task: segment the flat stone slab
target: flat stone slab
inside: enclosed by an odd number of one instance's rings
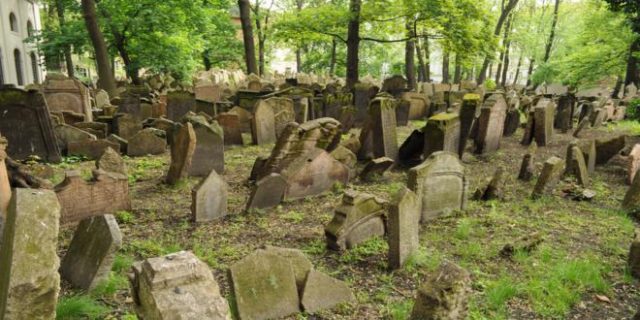
[[[313,313],[321,310],[330,309],[342,303],[353,302],[355,298],[351,290],[346,283],[315,270],[311,270],[308,275],[305,285],[301,303],[305,312],[309,313]]]

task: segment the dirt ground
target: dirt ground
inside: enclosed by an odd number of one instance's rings
[[[324,227],[331,219],[345,189],[338,188],[321,196],[283,204],[274,209],[247,213],[244,209],[251,189],[247,181],[256,156],[269,154],[272,146],[250,146],[229,148],[225,152],[225,178],[229,185],[229,216],[220,221],[198,224],[190,221],[191,189],[200,179],[190,179],[172,188],[162,183],[170,162],[168,155],[128,159],[133,211],[116,214],[124,236],[124,245],[116,260],[112,277],[105,287],[89,295],[71,290],[65,283],[61,305],[73,297],[86,296],[105,309],[102,313],[92,314],[59,309],[59,318],[135,318],[125,276],[132,262],[181,250],[191,250],[212,268],[224,294],[230,296],[226,271],[232,264],[265,244],[302,249],[318,269],[347,282],[356,293],[357,303],[312,315],[300,314],[289,319],[406,319],[410,313],[417,288],[442,261],[450,260],[469,270],[473,279],[473,291],[469,306],[469,319],[630,319],[640,305],[637,282],[630,277],[626,269],[626,257],[637,223],[618,208],[627,189],[623,162],[616,158],[605,166],[598,166],[589,188],[597,193],[593,201],[574,201],[563,191],[575,188],[575,182],[570,179],[560,182],[555,193],[536,200],[529,198],[535,182],[517,181],[518,170],[526,148],[518,144],[524,131],[520,128],[514,137],[503,138],[500,151],[480,158],[468,152],[462,158],[470,182],[469,195],[500,167],[505,169],[504,199],[485,202],[469,200],[467,208],[421,226],[421,250],[404,269],[392,272],[387,271],[387,245],[385,239],[374,239],[348,252],[339,253],[325,249]],[[406,171],[397,168],[381,181],[365,184],[356,181],[345,188],[374,194],[388,200],[407,182]],[[639,142],[640,124],[626,122],[583,132],[582,138],[601,138],[624,134],[630,134],[629,144]],[[498,254],[505,245],[522,236],[537,232],[545,239],[534,251],[519,253],[509,259]],[[538,175],[544,161],[551,156],[564,157],[572,135],[556,133],[550,146],[538,148],[535,158]],[[64,169],[81,168],[87,177],[94,162],[64,163],[55,167],[55,182],[62,180]],[[64,254],[73,232],[71,226],[63,228],[60,245],[60,256]],[[399,143],[425,122],[413,122],[407,127],[399,128]]]

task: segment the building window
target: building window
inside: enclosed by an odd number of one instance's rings
[[[31,64],[33,76],[33,80],[36,84],[40,83],[38,68],[38,61],[37,56],[33,51],[30,55],[31,60]]]
[[[3,85],[4,83],[4,74],[2,62],[2,51],[0,47],[0,85]]]
[[[31,21],[28,21],[27,24],[27,32],[29,37],[33,37],[34,35],[34,30],[33,25]]]
[[[15,66],[16,70],[17,82],[19,86],[24,86],[23,70],[21,53],[19,49],[15,49],[14,52],[14,58]]]
[[[9,17],[10,27],[11,31],[16,32],[18,32],[18,24],[17,19],[14,13],[10,13]]]

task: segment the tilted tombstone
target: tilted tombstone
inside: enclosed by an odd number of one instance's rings
[[[569,144],[567,150],[565,170],[565,174],[576,177],[579,184],[584,187],[587,187],[589,183],[589,177],[587,165],[583,154],[576,141],[574,141]]]
[[[185,91],[175,91],[167,93],[167,118],[173,121],[179,121],[185,115],[190,111],[195,112],[196,110],[196,100],[195,95],[189,92]]]
[[[113,215],[101,215],[94,217],[88,218],[80,222],[76,229],[68,250],[61,263],[60,272],[63,278],[70,282],[74,287],[89,291],[94,289],[98,285],[109,278],[115,255],[122,245],[122,234],[115,218]]]
[[[354,86],[354,93],[353,98],[355,110],[355,114],[354,121],[356,125],[362,125],[365,121],[367,117],[368,113],[368,109],[370,105],[371,101],[377,93],[375,87],[368,84],[363,83],[359,83]]]
[[[284,129],[288,123],[296,121],[296,116],[294,108],[294,103],[292,99],[280,97],[272,97],[263,101],[270,105],[274,113],[276,134],[276,138],[280,137]]]
[[[440,113],[428,119],[425,127],[423,130],[425,137],[425,142],[423,158],[426,159],[432,154],[439,151],[445,151],[461,155],[459,146],[461,131],[460,119],[458,114],[452,113]]]
[[[43,85],[43,92],[50,112],[61,112],[66,111],[84,115],[84,121],[90,122],[93,121],[89,90],[79,80],[68,78],[62,75],[48,75]]]
[[[184,123],[190,122],[193,126],[196,138],[196,147],[192,158],[192,162],[189,171],[189,175],[193,176],[202,177],[209,175],[212,169],[221,174],[224,172],[224,134],[223,130],[216,121],[210,123],[202,117],[188,113],[183,120]]]
[[[476,153],[481,154],[489,153],[497,151],[500,146],[500,139],[502,138],[504,131],[504,126],[507,109],[507,104],[502,94],[493,94],[485,101],[480,111],[480,115],[478,119],[478,132],[475,138]]]
[[[171,148],[171,164],[165,180],[167,184],[174,185],[183,179],[186,178],[192,165],[192,162],[196,148],[196,134],[191,123],[187,122],[179,127],[181,128],[176,131]]]
[[[573,116],[575,112],[575,105],[576,101],[574,96],[570,94],[565,95],[561,95],[558,99],[557,106],[557,111],[554,122],[554,128],[559,129],[564,133],[573,128]]]
[[[275,114],[271,106],[264,101],[260,100],[256,104],[254,108],[253,117],[251,121],[251,129],[253,144],[260,145],[274,143],[276,140],[276,131]]]
[[[334,217],[325,228],[325,234],[328,248],[335,250],[342,250],[351,249],[361,243],[375,237],[381,237],[385,235],[385,224],[384,220],[385,208],[385,201],[381,200],[370,194],[363,194],[352,191],[348,191],[344,193],[341,205],[335,210]]]
[[[7,149],[7,153],[13,160],[23,160],[33,155],[37,156],[46,161],[57,163],[62,160],[46,102],[42,94],[36,91],[26,91],[19,89],[7,87],[2,87],[0,91],[0,132],[10,143]]]
[[[210,319],[231,320],[231,316],[228,303],[220,292],[219,286],[207,264],[200,260],[191,252],[182,251],[161,257],[151,258],[133,265],[133,274],[130,281],[136,312],[141,319]]]
[[[143,124],[138,118],[131,114],[120,114],[115,117],[115,126],[116,128],[115,133],[119,136],[126,140],[130,139],[132,137],[137,133],[143,129]]]
[[[552,100],[548,99],[541,99],[538,103],[534,109],[534,135],[533,135],[538,146],[547,146],[551,141],[553,137],[554,131],[554,125],[553,125],[555,109],[555,105]]]
[[[284,200],[295,200],[321,194],[329,190],[338,183],[345,185],[349,182],[349,169],[324,150],[316,147],[315,149],[297,158],[288,164],[281,172],[282,176],[286,179],[288,187],[285,192]]]
[[[466,146],[468,141],[471,136],[471,130],[477,120],[478,115],[479,116],[481,104],[481,99],[480,95],[476,94],[468,94],[464,96],[463,101],[459,115],[460,121],[460,136],[459,149],[457,152],[461,158],[466,148]]]
[[[387,95],[380,95],[374,99],[369,107],[369,116],[371,120],[371,134],[375,137],[373,142],[372,151],[375,158],[387,157],[396,161],[398,154],[397,136],[396,129],[396,116],[394,108],[394,99]]]
[[[430,113],[430,102],[428,97],[424,94],[412,92],[406,92],[402,94],[402,99],[408,101],[410,106],[409,108],[408,119],[411,120],[420,120],[429,115]]]
[[[398,269],[402,267],[410,256],[414,254],[419,248],[419,223],[421,218],[420,213],[420,200],[414,192],[404,187],[394,198],[389,215],[387,224],[389,248],[389,269]]]
[[[223,130],[224,137],[224,141],[225,145],[243,145],[242,130],[241,125],[238,114],[228,113],[220,113],[216,118],[216,120]]]
[[[192,204],[191,209],[193,221],[198,222],[204,222],[211,221],[222,218],[227,215],[227,205],[228,185],[218,173],[214,170],[212,170],[209,176],[201,181],[192,191]]]
[[[58,124],[54,126],[54,131],[56,136],[59,149],[62,153],[67,154],[68,147],[69,143],[78,142],[89,140],[97,140],[96,136],[85,131],[69,125],[63,124]]]
[[[195,99],[205,101],[212,103],[219,102],[221,99],[222,90],[219,85],[211,84],[203,84],[201,85],[196,85],[194,90],[195,92]]]
[[[60,214],[60,205],[53,191],[41,189],[15,189],[9,205],[0,247],[0,305],[0,318],[7,319],[54,319],[56,314],[56,306],[60,289],[60,277],[58,272],[59,262],[57,251]]]
[[[421,200],[421,219],[423,222],[437,218],[448,211],[464,209],[466,205],[467,183],[464,166],[456,154],[447,152],[437,152],[432,155],[420,165],[411,169],[408,174],[408,186],[412,191],[416,193]]]
[[[137,133],[128,140],[127,151],[127,155],[133,157],[162,154],[166,151],[167,143],[166,137],[160,137],[160,133],[162,133],[166,136],[166,132],[157,129],[147,128]]]
[[[564,166],[563,165],[564,161],[562,159],[555,157],[551,157],[546,161],[544,165],[541,173],[537,181],[533,191],[532,196],[534,198],[540,197],[546,193],[551,192],[553,188],[558,182],[563,173]]]
[[[628,159],[627,172],[627,183],[630,184],[632,183],[635,177],[636,172],[640,169],[640,144],[635,144],[629,153]],[[0,170],[2,169],[0,163]]]

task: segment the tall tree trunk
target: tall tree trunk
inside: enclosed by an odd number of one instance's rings
[[[124,38],[120,33],[114,33],[114,43],[117,50],[124,63],[127,76],[131,80],[134,85],[141,85],[142,82],[139,76],[139,67],[137,63],[132,60],[127,50]]]
[[[558,16],[560,4],[561,0],[556,0],[552,22],[551,30],[545,50],[545,54],[544,57],[543,62],[546,63],[549,61],[552,49],[553,43],[555,38],[556,28],[558,20]]]
[[[413,26],[410,22],[406,22],[406,29],[408,37],[412,39],[405,42],[405,72],[407,80],[408,88],[409,90],[413,90],[417,85],[416,81],[415,58],[415,42],[413,39],[414,37]]]
[[[627,62],[627,67],[625,81],[625,86],[633,83],[638,87],[640,84],[640,77],[638,65],[640,59],[639,59],[634,55],[640,51],[640,37],[638,37],[630,46],[629,54]]]
[[[64,52],[65,61],[66,65],[67,73],[70,78],[74,78],[75,76],[74,66],[72,58],[71,47],[70,45],[65,45],[63,50]],[[63,0],[56,0],[56,8],[58,19],[60,30],[64,30],[66,24],[65,13],[65,9],[64,5]]]
[[[454,83],[458,84],[461,82],[462,76],[462,71],[461,58],[459,53],[456,53],[455,64],[454,79]]]
[[[516,86],[519,78],[520,73],[520,69],[522,65],[523,59],[523,55],[522,52],[519,58],[517,66],[515,75],[514,77],[513,86]]]
[[[510,60],[510,48],[511,42],[510,38],[507,38],[507,43],[506,43],[504,59],[503,66],[503,70],[501,78],[501,84],[504,88],[506,85],[507,77],[509,68]]]
[[[425,81],[427,82],[431,82],[431,70],[430,65],[431,67],[430,58],[430,51],[429,40],[426,36],[424,39],[425,63]]]
[[[245,61],[248,73],[258,74],[256,59],[255,54],[255,47],[254,40],[252,23],[250,9],[250,5],[249,0],[238,0],[240,12],[241,25],[243,33],[243,38],[245,53]]]
[[[443,56],[442,63],[443,61],[442,70],[442,83],[449,83],[449,73],[450,57],[450,53],[448,49],[444,49],[443,52]]]
[[[297,48],[296,51],[296,70],[298,73],[302,72],[302,60],[301,55],[302,57],[301,48]]]
[[[346,84],[348,88],[352,88],[359,81],[359,64],[360,24],[360,17],[362,0],[350,0],[350,4],[349,9],[350,15],[348,27],[347,48],[347,71]]]
[[[106,44],[102,33],[99,27],[97,18],[95,2],[94,0],[82,0],[82,9],[86,27],[94,48],[99,78],[98,83],[98,87],[108,92],[111,97],[116,96],[116,88],[115,79],[113,75]]]
[[[264,49],[263,32],[260,14],[259,12],[260,8],[260,4],[258,0],[256,0],[254,7],[254,17],[258,42],[258,75],[264,75],[264,65],[265,63],[264,58]]]
[[[418,67],[418,81],[423,82],[424,82],[428,81],[426,75],[426,68],[423,55],[422,56],[422,51],[421,47],[420,42],[417,38],[415,44],[416,52],[416,56],[417,54],[419,64]]]
[[[611,98],[617,98],[619,95],[621,99],[622,97],[623,99],[625,92],[624,83],[623,79],[624,80],[622,76],[618,75],[617,77],[616,84],[613,91],[611,95]],[[620,92],[622,91],[622,93],[620,96]]]
[[[506,0],[508,1],[507,5],[503,7],[495,28],[494,32],[494,36],[497,37],[499,36],[503,25],[507,17],[511,12],[518,4],[519,0]],[[487,71],[488,67],[492,60],[491,56],[487,56],[484,61],[481,69],[480,69],[477,82],[481,85],[485,80],[487,75]]]
[[[337,57],[336,58],[337,52],[337,42],[335,38],[333,38],[332,41],[331,57],[330,64],[330,68],[329,72],[330,76],[334,76],[335,74],[335,69]]]
[[[535,64],[535,59],[531,59],[530,62],[530,63],[527,76],[527,81],[526,85],[527,87],[531,85],[532,81],[532,76]]]
[[[507,48],[509,44],[509,37],[513,16],[514,15],[509,15],[507,19],[503,34],[502,45],[498,62],[498,66],[497,71],[495,75],[495,81],[496,85],[501,85],[501,77],[503,72],[505,56],[507,53]]]
[[[212,63],[208,55],[209,51],[207,49],[202,55],[202,60],[204,67],[205,65],[205,70],[207,70],[211,69],[212,65]]]

